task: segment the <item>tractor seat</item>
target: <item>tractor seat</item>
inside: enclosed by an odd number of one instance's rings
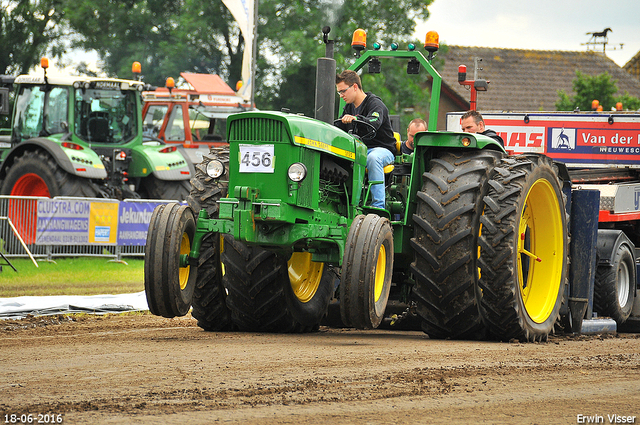
[[[399,134],[397,132],[393,132],[396,139],[395,145],[396,149],[396,155],[400,155],[401,153],[401,146],[402,142],[401,142]],[[383,168],[383,170],[385,174],[389,174],[393,171],[395,167],[394,164],[389,164]]]

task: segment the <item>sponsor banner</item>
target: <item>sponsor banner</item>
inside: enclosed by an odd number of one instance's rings
[[[118,220],[118,201],[112,202],[104,201],[106,202],[91,202],[89,229],[89,243],[115,245],[117,232]]]
[[[94,201],[79,199],[41,199],[37,201],[37,212],[34,216],[36,223],[35,245],[88,245],[92,244],[129,246],[136,245],[141,246],[145,245],[150,220],[156,206],[163,202],[132,202],[112,200]]]
[[[35,243],[39,245],[56,245],[87,244],[89,241],[89,227],[90,201],[78,199],[67,199],[63,200],[55,199],[44,199],[37,202],[36,237]]]
[[[628,154],[640,155],[640,132],[632,130],[594,129],[568,128],[550,128],[548,144],[550,152],[571,151],[575,153],[610,154],[619,154],[623,155]]]
[[[487,127],[497,132],[501,137],[505,144],[505,150],[514,152],[515,153],[523,153],[527,152],[542,153],[544,152],[544,145],[545,127],[538,126],[514,127],[495,125],[496,126]]]
[[[154,209],[160,203],[150,202],[128,202],[124,201],[120,202],[119,211],[117,243],[119,246],[128,245],[145,245],[146,241],[149,223]]]

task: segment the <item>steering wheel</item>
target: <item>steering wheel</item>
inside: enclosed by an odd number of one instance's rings
[[[365,118],[361,115],[357,115],[355,120],[352,121],[353,124],[362,125],[370,131],[363,136],[359,136],[362,140],[366,140],[370,139],[375,135],[377,130],[372,124],[362,118]],[[334,125],[342,122],[340,118],[334,121]],[[353,133],[350,130],[349,133]]]

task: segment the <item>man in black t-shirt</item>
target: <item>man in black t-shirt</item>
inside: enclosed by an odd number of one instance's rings
[[[360,76],[354,71],[346,70],[336,76],[336,88],[339,95],[346,103],[339,123],[336,125],[346,131],[352,130],[353,134],[368,137],[361,140],[367,145],[367,167],[369,181],[384,182],[384,173],[383,168],[394,162],[396,149],[395,144],[395,139],[389,116],[388,109],[379,97],[372,93],[363,91]],[[371,184],[372,201],[370,206],[378,208],[385,208],[385,196],[384,183]],[[374,135],[368,136],[371,131],[371,126],[354,124],[354,121],[364,121],[370,124],[375,130]]]

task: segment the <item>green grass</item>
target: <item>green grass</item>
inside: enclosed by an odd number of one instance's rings
[[[105,258],[78,258],[56,258],[54,263],[39,260],[37,269],[30,259],[9,259],[18,271],[17,273],[0,258],[0,263],[4,263],[0,275],[0,298],[24,296],[71,295],[93,295],[131,293],[139,292],[144,290],[144,261],[140,259],[125,258],[126,264],[114,262],[110,262]]]

